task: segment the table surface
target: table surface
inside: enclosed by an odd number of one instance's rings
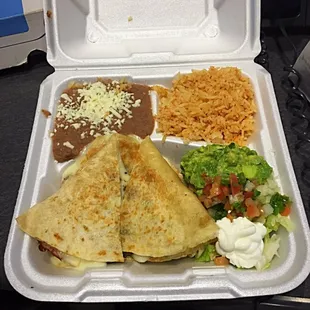
[[[48,65],[43,59],[32,66],[26,66],[0,71],[0,105],[1,109],[0,118],[0,139],[1,143],[0,154],[0,270],[0,297],[6,295],[18,296],[17,300],[22,297],[17,295],[13,290],[5,276],[3,264],[3,259],[9,228],[21,178],[31,132],[37,101],[40,84],[45,78],[53,72],[53,68]],[[286,93],[281,87],[281,79],[284,73],[283,70],[284,64],[279,50],[277,46],[275,38],[266,36],[266,40],[269,57],[269,70],[272,76],[275,90],[283,125],[296,175],[306,210],[308,221],[310,220],[310,209],[309,190],[301,179],[302,162],[296,154],[294,149],[297,139],[291,130],[290,123],[292,117],[285,107]],[[297,288],[283,295],[290,296],[306,298],[310,298],[310,277],[306,281]],[[310,36],[300,35],[296,35],[291,38],[296,45],[299,53],[309,40]],[[278,38],[286,54],[290,56],[290,47],[284,38]],[[233,304],[237,305],[240,304],[253,306],[252,300],[248,300],[243,300]],[[21,299],[20,303],[23,304],[25,300]]]

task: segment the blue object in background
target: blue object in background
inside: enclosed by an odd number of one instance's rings
[[[24,15],[22,0],[0,0],[0,37],[1,37],[27,32],[29,29],[26,19]]]

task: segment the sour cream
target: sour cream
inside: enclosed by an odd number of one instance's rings
[[[224,218],[216,222],[216,223],[220,229],[217,243],[216,244],[216,250],[220,255],[224,256],[230,260],[230,263],[240,268],[252,268],[262,260],[264,246],[263,239],[267,231],[265,227],[262,223],[254,223],[243,217],[239,217],[231,222],[228,218]]]

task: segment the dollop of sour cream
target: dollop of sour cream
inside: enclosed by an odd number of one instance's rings
[[[262,223],[254,223],[243,217],[238,217],[231,222],[228,218],[224,218],[216,222],[216,223],[220,229],[217,243],[216,244],[216,250],[220,255],[224,256],[230,260],[230,263],[240,268],[252,268],[262,260],[264,246],[263,239],[267,231],[265,227]]]

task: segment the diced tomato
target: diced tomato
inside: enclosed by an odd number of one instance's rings
[[[227,217],[232,223],[234,218],[229,212],[229,215],[228,213],[226,217]]]
[[[220,193],[217,197],[221,202],[224,201],[227,195],[225,195],[225,194],[221,187],[220,188]]]
[[[246,215],[250,218],[252,218],[260,216],[260,211],[256,203],[251,198],[247,198],[245,201],[245,204],[247,208]]]
[[[233,197],[234,196],[241,192],[241,186],[240,185],[238,186],[231,187],[232,193]]]
[[[220,256],[222,257],[216,257],[214,260],[215,265],[220,266],[225,266],[229,265],[229,261],[226,257]]]
[[[257,206],[255,201],[251,198],[247,198],[245,201],[245,203],[246,207]]]
[[[221,194],[221,178],[220,176],[216,176],[214,179],[214,184],[213,182],[212,187],[210,191],[210,197],[215,197]]]
[[[280,214],[283,216],[287,216],[290,215],[291,211],[291,209],[290,205],[286,205],[284,209]]]
[[[214,183],[212,186],[211,190],[210,191],[210,197],[215,197],[221,194],[220,186],[217,185],[219,184]]]
[[[229,196],[230,193],[229,188],[230,187],[226,186],[222,185],[221,188],[221,189],[225,196]]]
[[[241,185],[238,183],[238,179],[236,175],[234,174],[230,174],[230,182],[232,195],[234,196],[239,193],[240,193],[241,189]]]
[[[250,198],[252,198],[254,193],[251,191],[245,191],[244,193],[244,197],[245,199]]]
[[[224,206],[224,209],[228,211],[231,210],[231,206],[229,202],[230,201],[227,201]]]
[[[237,176],[235,174],[231,173],[230,176],[230,185],[233,186],[238,186],[239,184],[239,182]]]
[[[210,191],[212,187],[212,184],[209,184],[205,185],[205,186],[203,190],[203,193],[208,196],[210,195]]]

